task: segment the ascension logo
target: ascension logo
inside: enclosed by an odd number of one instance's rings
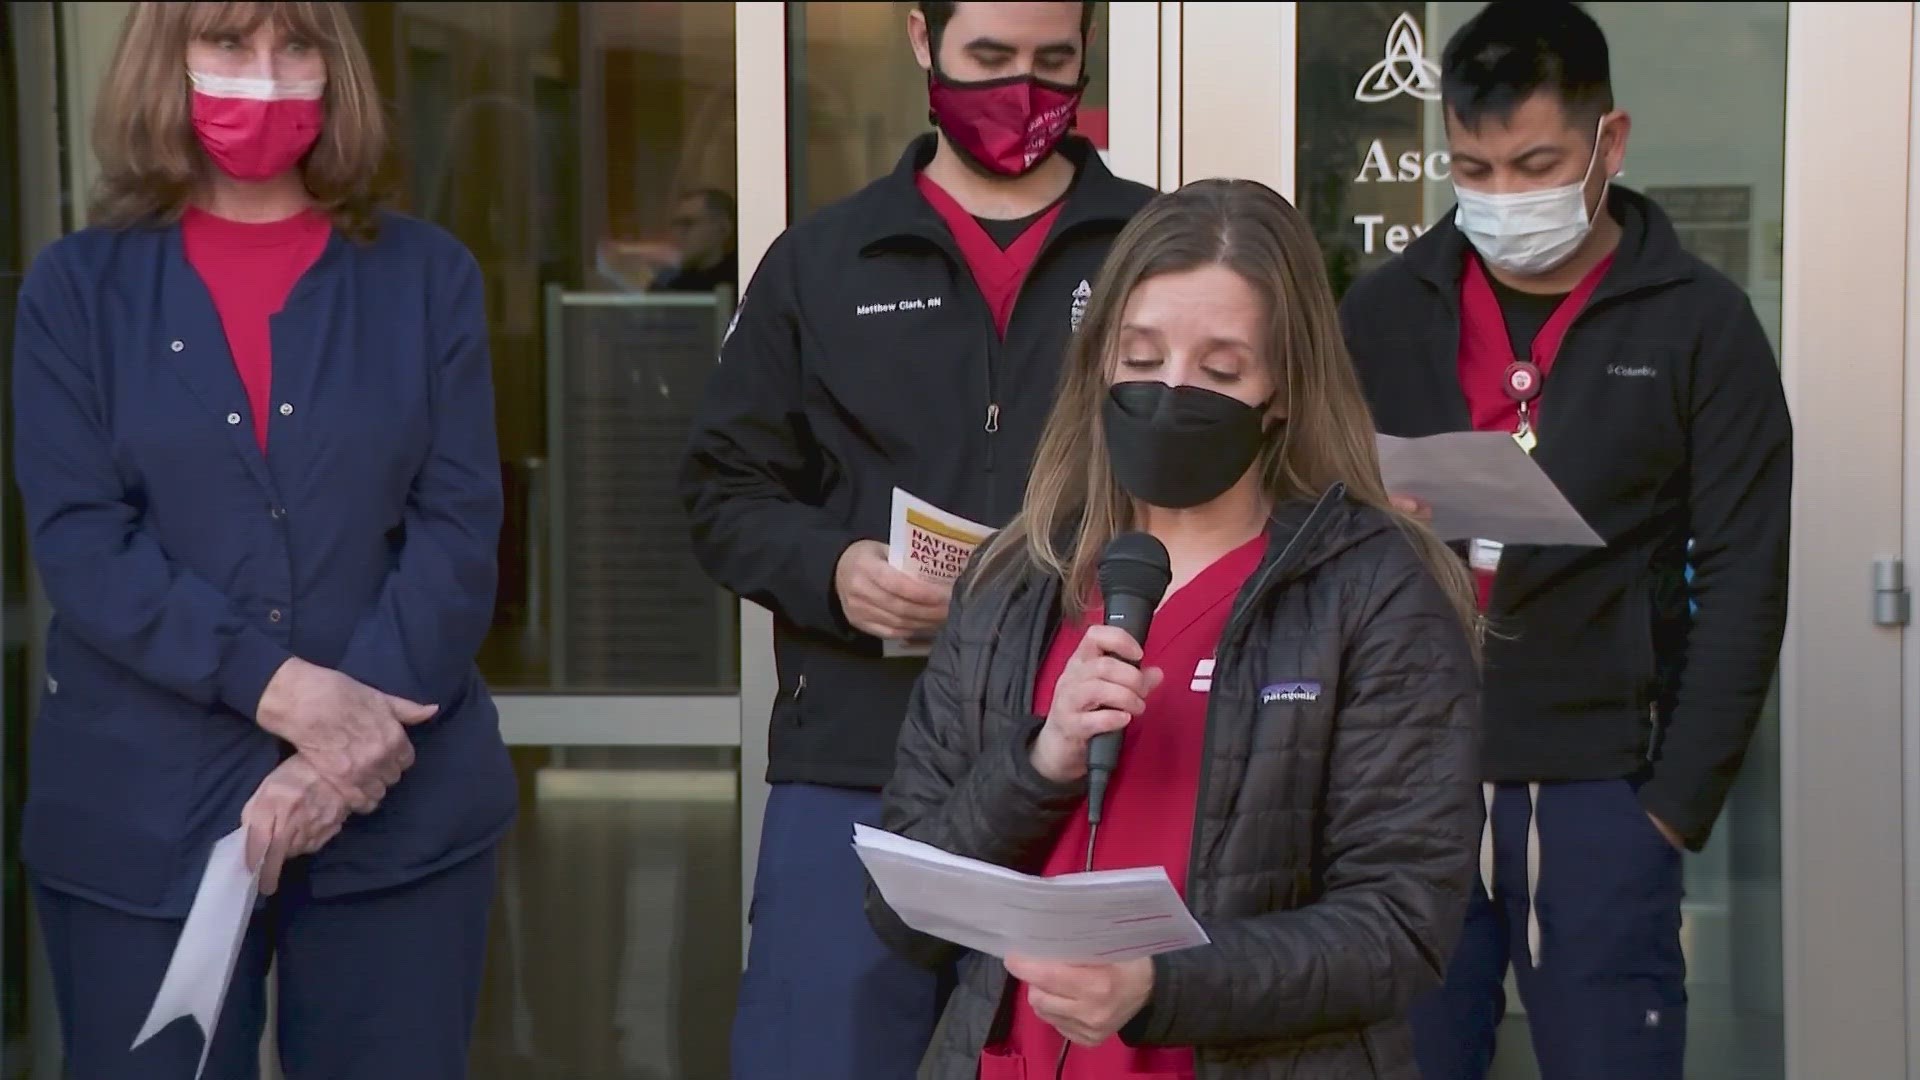
[[[1084,317],[1091,293],[1090,282],[1084,278],[1073,293],[1070,315],[1070,331],[1077,331]]]
[[[1424,101],[1437,101],[1441,97],[1438,67],[1425,57],[1422,30],[1410,13],[1403,12],[1394,21],[1386,37],[1384,56],[1363,75],[1355,92],[1355,100],[1364,103],[1378,103],[1405,94]]]

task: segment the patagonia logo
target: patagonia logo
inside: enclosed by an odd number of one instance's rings
[[[1318,682],[1296,681],[1272,684],[1262,689],[1259,700],[1262,705],[1280,702],[1290,702],[1302,703],[1318,701],[1322,689]]]

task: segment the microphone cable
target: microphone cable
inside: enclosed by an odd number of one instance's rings
[[[1094,857],[1099,827],[1098,820],[1089,820],[1089,833],[1084,862],[1084,872],[1092,872],[1094,868]],[[1064,1035],[1054,1072],[1054,1080],[1064,1080],[1066,1063],[1072,1044]]]

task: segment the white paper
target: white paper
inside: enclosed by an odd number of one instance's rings
[[[895,568],[943,584],[951,584],[960,574],[974,550],[992,534],[992,529],[950,513],[895,486],[892,492],[889,545],[889,562]],[[906,641],[887,640],[883,644],[883,655],[891,657],[928,655],[931,637]]]
[[[1416,439],[1377,435],[1382,477],[1389,493],[1417,498],[1432,510],[1431,530],[1443,541],[1479,539],[1509,544],[1603,547],[1604,542],[1539,466],[1508,434],[1497,432],[1452,432]]]
[[[245,853],[246,831],[243,826],[216,842],[184,926],[147,1019],[133,1043],[135,1049],[180,1017],[192,1017],[203,1035],[203,1050],[194,1080],[203,1072],[225,995],[250,920],[257,890],[257,873],[247,867]]]
[[[856,824],[853,845],[885,900],[909,927],[987,955],[1088,962],[1117,962],[1208,944],[1208,938],[1181,900],[1162,866],[1042,878],[954,855],[898,835]]]

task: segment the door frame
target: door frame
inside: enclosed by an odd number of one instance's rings
[[[1903,630],[1876,626],[1871,619],[1872,563],[1901,551],[1903,527],[1904,385],[1908,318],[1910,109],[1914,93],[1914,8],[1909,3],[1789,4],[1783,259],[1782,373],[1797,432],[1790,613],[1781,666],[1783,936],[1788,1075],[1796,1080],[1825,1076],[1912,1076],[1916,1063],[1908,1053],[1908,844],[1900,826],[1908,814],[1903,726]]]
[[[11,50],[19,85],[18,157],[11,172],[20,184],[22,261],[64,233],[62,141],[63,120],[61,39],[70,4],[24,3],[10,5],[10,25],[17,38],[0,46]],[[58,1022],[50,995],[38,991],[51,985],[30,890],[23,908],[26,926],[0,925],[0,952],[17,943],[26,948],[26,1000],[22,1031],[0,1030],[0,1047],[27,1046],[30,1060],[41,1066],[60,1060]],[[7,607],[0,619],[0,634],[27,641],[25,713],[0,717],[11,732],[30,726],[44,687],[44,630],[49,609],[40,587],[37,573],[29,566],[26,602],[22,607]],[[0,438],[0,475],[10,476],[11,437]],[[12,417],[4,417],[0,426],[10,431]]]

